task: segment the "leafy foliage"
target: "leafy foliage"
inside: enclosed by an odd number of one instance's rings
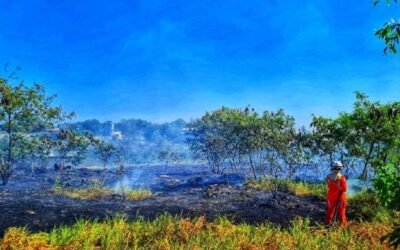
[[[113,144],[97,139],[92,139],[92,143],[93,142],[96,154],[98,155],[103,163],[104,168],[106,168],[107,164],[111,161],[112,157],[116,154],[116,148]]]
[[[389,208],[393,209],[400,210],[400,169],[391,163],[380,169],[377,173],[377,175],[374,179],[374,187],[383,205]]]
[[[61,160],[61,169],[63,169],[66,163],[71,163],[75,165],[79,164],[84,159],[86,155],[87,149],[93,142],[93,138],[89,135],[85,134],[82,135],[72,130],[61,129],[57,135],[57,137],[54,141],[54,146],[58,156]]]
[[[315,129],[313,134],[317,149],[320,155],[329,155],[330,162],[334,158],[339,158],[349,166],[351,162],[362,162],[364,166],[361,176],[367,179],[368,173],[368,169],[372,168],[376,171],[380,169],[382,165],[388,164],[390,162],[399,163],[398,153],[400,138],[400,105],[396,102],[384,104],[369,101],[367,96],[359,92],[356,92],[356,99],[352,112],[343,112],[335,119],[331,119],[320,117],[314,117],[311,126]]]
[[[0,170],[0,174],[2,178],[3,184],[6,184],[12,172],[12,167],[15,161],[23,151],[17,151],[18,146],[29,144],[28,148],[38,146],[37,140],[26,140],[31,135],[47,129],[53,128],[56,123],[64,120],[73,117],[73,113],[68,114],[64,112],[61,107],[53,107],[52,104],[55,96],[47,97],[43,86],[39,84],[35,84],[31,87],[27,86],[22,82],[12,85],[12,81],[17,79],[13,73],[11,78],[0,78],[0,125],[3,129],[7,139],[6,146],[1,153]],[[42,140],[41,143],[46,143],[46,140]]]
[[[377,175],[374,179],[374,186],[381,201],[386,207],[393,209],[400,210],[400,170],[399,165],[388,164],[377,172]],[[382,241],[388,240],[391,246],[397,248],[400,244],[400,225],[398,224],[394,231],[382,237],[381,240]]]
[[[308,143],[309,134],[304,129],[296,130],[295,125],[294,118],[285,114],[283,110],[272,112],[265,111],[262,116],[249,107],[242,109],[232,109],[224,107],[213,112],[207,113],[199,119],[192,121],[188,126],[188,137],[187,141],[195,156],[206,159],[214,172],[219,172],[224,171],[226,164],[229,164],[233,172],[247,164],[252,172],[255,179],[268,175],[276,177],[285,171],[282,166],[287,163],[289,175],[293,175],[297,167],[305,161],[308,153],[305,149]]]
[[[178,152],[173,150],[170,148],[166,148],[159,151],[158,156],[159,161],[164,163],[166,167],[169,163],[171,163],[175,164],[179,162],[181,158],[181,156]]]
[[[379,38],[384,40],[386,47],[384,48],[384,52],[385,54],[389,53],[387,52],[396,54],[397,52],[397,48],[395,47],[399,44],[400,34],[400,20],[396,22],[392,19],[390,22],[386,22],[383,26],[382,28],[378,29],[375,33],[375,35]],[[378,5],[381,0],[374,0],[374,6]],[[386,0],[387,5],[389,5],[391,1],[390,0]],[[397,0],[393,0],[394,4],[395,3],[399,2]]]

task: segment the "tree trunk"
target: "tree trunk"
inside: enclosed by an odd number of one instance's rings
[[[4,166],[4,171],[2,171],[2,179],[3,185],[7,185],[8,181],[9,178],[11,174],[12,160],[12,140],[11,135],[12,137],[12,132],[11,125],[12,121],[11,117],[11,113],[8,113],[8,126],[7,130],[8,136],[8,157],[7,161]]]
[[[2,177],[2,185],[4,185],[4,186],[8,184],[8,177],[3,174],[2,173],[1,179]]]
[[[291,161],[288,165],[289,169],[289,180],[292,180],[293,175],[294,175],[292,166],[292,162]]]
[[[363,171],[360,177],[366,180],[366,184],[367,184],[368,172],[368,164],[372,154],[374,147],[375,142],[372,142],[370,146],[370,148],[365,162]]]
[[[7,185],[9,180],[9,178],[11,174],[10,168],[11,167],[7,166],[7,162],[6,165],[2,165],[5,166],[0,170],[2,170],[1,173],[2,185]]]
[[[250,166],[252,170],[253,174],[255,180],[257,180],[256,171],[254,167],[252,159],[251,152],[249,154]]]

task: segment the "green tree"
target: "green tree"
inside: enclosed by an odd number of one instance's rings
[[[335,153],[339,150],[340,146],[340,139],[343,139],[338,137],[338,130],[337,123],[334,119],[322,117],[313,116],[311,124],[313,131],[314,153],[320,157],[326,158],[330,164],[334,161]]]
[[[160,151],[158,155],[158,159],[160,162],[164,162],[166,167],[167,166],[168,166],[170,159],[170,153],[171,153],[168,149],[164,149]]]
[[[237,167],[241,166],[244,160],[244,156],[250,157],[252,153],[257,147],[257,141],[259,141],[259,134],[260,128],[258,123],[258,114],[254,110],[249,107],[242,109],[232,109],[224,107],[211,113],[207,113],[199,119],[195,120],[188,124],[188,137],[187,141],[193,153],[195,158],[199,158],[206,159],[210,166],[213,172],[223,172],[228,163],[231,167],[233,172],[237,172]],[[251,157],[250,166],[255,174],[254,163]]]
[[[396,21],[392,19],[391,21],[385,23],[382,28],[378,29],[375,33],[375,35],[379,38],[384,40],[385,44],[384,52],[385,54],[390,53],[397,53],[397,48],[395,47],[399,44],[400,34],[400,20]],[[374,2],[374,6],[378,5],[381,1],[382,0],[375,0]],[[391,1],[390,0],[386,0],[386,3],[389,5]],[[394,3],[397,3],[397,0],[393,0]]]
[[[276,112],[264,112],[262,119],[262,129],[261,133],[263,140],[262,140],[260,156],[264,150],[265,154],[264,159],[268,161],[268,174],[277,178],[279,173],[284,174],[283,162],[287,162],[294,164],[292,156],[294,156],[291,151],[291,146],[296,145],[295,130],[295,120],[292,116],[286,115],[283,109],[280,109]],[[260,163],[260,169],[262,166]]]
[[[244,163],[247,163],[254,179],[268,175],[277,177],[279,173],[284,173],[283,162],[289,164],[293,175],[296,169],[301,163],[303,157],[301,140],[303,140],[301,133],[296,131],[294,118],[285,114],[282,109],[275,112],[270,112],[266,111],[261,118],[250,106],[243,109],[232,109],[223,107],[211,113],[206,113],[202,118],[191,122],[189,125],[189,137],[188,142],[193,152],[207,159],[213,171],[219,172],[227,163],[231,166],[233,172]]]
[[[347,128],[345,135],[342,139],[350,155],[362,159],[364,166],[362,176],[367,179],[368,175],[368,168],[371,167],[376,171],[390,162],[397,164],[399,161],[394,158],[399,152],[400,126],[400,108],[399,103],[392,103],[382,104],[378,102],[373,102],[369,101],[367,96],[361,93],[356,92],[356,100],[354,104],[354,110],[350,113],[342,113],[338,119],[338,124]]]
[[[158,155],[158,159],[160,162],[164,162],[164,163],[167,168],[170,163],[175,164],[179,163],[180,159],[181,161],[181,156],[177,151],[173,150],[170,148],[165,148],[161,150],[160,150]]]
[[[399,157],[396,158],[399,152],[400,126],[400,108],[399,103],[392,103],[382,104],[378,102],[371,102],[366,95],[356,91],[356,99],[352,112],[341,112],[338,117],[334,119],[319,117],[313,117],[312,125],[316,151],[320,155],[326,155],[331,163],[334,158],[339,158],[349,166],[351,161],[358,160],[364,164],[361,177],[368,179],[368,173],[370,168],[376,170],[390,162],[399,162]]]
[[[101,160],[103,164],[104,169],[105,169],[107,165],[115,154],[116,152],[116,148],[113,144],[105,142],[106,141],[95,139],[93,139],[93,143],[96,155],[97,154]]]
[[[239,167],[241,167],[243,161],[243,157],[244,151],[242,143],[244,136],[243,122],[245,118],[249,115],[249,107],[243,110],[239,109],[234,109],[223,107],[215,112],[220,124],[222,125],[220,129],[220,133],[223,137],[226,150],[226,160],[229,164],[231,168],[232,172],[237,172]]]
[[[286,143],[284,149],[282,153],[282,157],[287,167],[286,171],[289,179],[292,179],[295,174],[302,165],[309,163],[312,157],[311,144],[312,146],[311,137],[311,133],[307,131],[303,126],[301,129],[296,130],[292,128],[287,135],[286,139]]]
[[[19,160],[27,161],[31,164],[32,174],[35,174],[35,169],[44,164],[48,162],[48,158],[51,153],[51,150],[54,143],[49,136],[45,135],[29,134],[31,135],[18,135],[20,136],[18,140],[16,140],[15,153],[15,159],[16,163]]]
[[[207,160],[212,172],[217,173],[221,173],[223,170],[223,164],[227,156],[227,152],[225,139],[222,132],[223,128],[220,118],[217,112],[209,113],[207,112],[204,116],[189,123],[187,135],[188,135],[187,142],[189,144],[190,148],[194,154],[194,157],[198,159],[203,159]]]
[[[31,87],[26,85],[22,82],[13,85],[14,78],[0,78],[0,125],[4,130],[3,134],[7,139],[7,146],[5,150],[2,154],[3,158],[0,164],[0,174],[3,184],[7,184],[12,173],[13,165],[17,156],[16,153],[16,146],[21,139],[23,134],[32,134],[47,128],[52,128],[58,122],[74,116],[74,113],[66,114],[61,107],[57,107],[51,106],[55,96],[47,97],[43,86],[39,84],[35,84]]]
[[[57,135],[54,146],[56,154],[60,160],[59,165],[60,170],[64,169],[66,163],[70,163],[74,165],[78,165],[83,161],[86,156],[87,150],[89,146],[93,144],[93,139],[90,135],[86,134],[82,135],[73,130],[67,129],[61,129]]]

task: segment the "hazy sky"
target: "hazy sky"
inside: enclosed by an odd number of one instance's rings
[[[400,56],[383,56],[383,43],[374,36],[374,31],[391,18],[400,19],[400,6],[388,7],[384,4],[374,8],[371,0],[245,0],[178,0],[108,1],[0,0],[0,64],[8,63],[12,66],[22,66],[19,76],[29,83],[36,81],[44,84],[49,94],[58,94],[57,103],[62,104],[67,111],[76,111],[79,120],[94,118],[102,120],[129,118],[139,118],[159,122],[200,117],[206,111],[215,110],[223,105],[237,108],[251,105],[259,112],[284,108],[288,114],[294,115],[299,124],[308,124],[312,114],[334,116],[340,111],[351,111],[355,90],[363,91],[374,100],[389,101],[400,101]]]

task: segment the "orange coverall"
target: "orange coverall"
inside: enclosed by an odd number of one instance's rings
[[[347,185],[346,178],[343,176],[335,180],[332,180],[329,175],[327,178],[327,185],[328,189],[327,198],[327,206],[326,221],[331,225],[333,221],[336,207],[338,208],[337,214],[340,221],[342,225],[346,225],[347,223],[345,211],[346,211],[347,203],[345,192],[347,192]]]

